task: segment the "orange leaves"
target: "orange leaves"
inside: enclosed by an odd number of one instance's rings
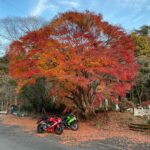
[[[101,82],[97,88],[97,92],[101,92],[106,90],[106,86],[105,82]]]
[[[10,57],[10,72],[12,76],[16,79],[21,80],[21,79],[26,81],[32,79],[40,77],[45,77],[50,80],[53,80],[61,86],[57,86],[57,90],[67,89],[65,91],[74,91],[79,86],[86,90],[90,84],[96,80],[100,80],[98,96],[99,94],[101,98],[97,98],[97,100],[107,96],[118,95],[122,96],[129,90],[136,75],[138,67],[135,61],[134,54],[134,45],[132,41],[128,35],[120,28],[109,24],[103,21],[101,16],[87,11],[82,13],[71,11],[73,12],[67,12],[60,15],[54,19],[46,26],[37,31],[31,32],[26,35],[19,40],[11,44],[8,53]]]
[[[46,76],[50,78],[51,77],[59,77],[59,79],[62,75],[63,77],[64,71],[63,72],[64,66],[64,55],[60,52],[56,50],[52,50],[51,48],[51,51],[47,51],[41,54],[41,55],[38,61],[38,68],[43,76]]]
[[[107,56],[99,56],[98,58],[94,57],[89,59],[91,60],[87,60],[88,64],[88,66],[95,67],[105,67],[110,66],[111,67],[115,67],[116,63],[116,61],[111,58]]]

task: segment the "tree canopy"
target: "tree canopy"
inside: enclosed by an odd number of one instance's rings
[[[123,97],[131,88],[134,82],[139,65],[136,62],[134,55],[135,47],[129,35],[126,34],[123,29],[116,26],[111,25],[107,22],[103,21],[102,16],[87,11],[82,13],[73,11],[70,11],[59,15],[55,18],[46,26],[38,30],[31,32],[12,43],[9,48],[8,55],[10,61],[9,66],[10,73],[17,81],[19,86],[21,87],[26,84],[34,83],[37,78],[43,77],[47,78],[47,82],[51,81],[55,83],[53,86],[53,90],[50,91],[51,94],[58,94],[62,97],[65,97],[73,101],[71,101],[82,114],[86,115],[94,111],[95,108],[100,104],[102,100],[106,98],[115,102],[119,96]]]

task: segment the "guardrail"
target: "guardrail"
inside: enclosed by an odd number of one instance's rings
[[[9,112],[5,111],[0,111],[0,114],[7,114]]]
[[[134,116],[149,116],[150,114],[150,109],[148,109],[138,108],[140,109],[134,108]]]

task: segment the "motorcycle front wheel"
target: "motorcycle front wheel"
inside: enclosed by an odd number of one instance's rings
[[[74,122],[71,124],[71,128],[73,131],[77,131],[79,128],[79,126],[77,122]]]
[[[61,127],[56,127],[55,130],[55,134],[60,135],[63,133],[63,128]]]
[[[44,131],[43,127],[40,123],[37,127],[37,133],[43,133]]]

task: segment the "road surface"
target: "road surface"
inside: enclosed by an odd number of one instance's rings
[[[132,143],[125,139],[115,138],[89,142],[83,143],[81,145],[77,146],[66,146],[62,144],[60,144],[60,140],[59,136],[54,136],[50,134],[49,136],[43,138],[35,136],[34,134],[30,134],[26,132],[23,131],[20,127],[14,126],[7,126],[0,123],[0,150],[129,150],[127,149],[134,150],[150,150],[150,143],[138,144]]]

